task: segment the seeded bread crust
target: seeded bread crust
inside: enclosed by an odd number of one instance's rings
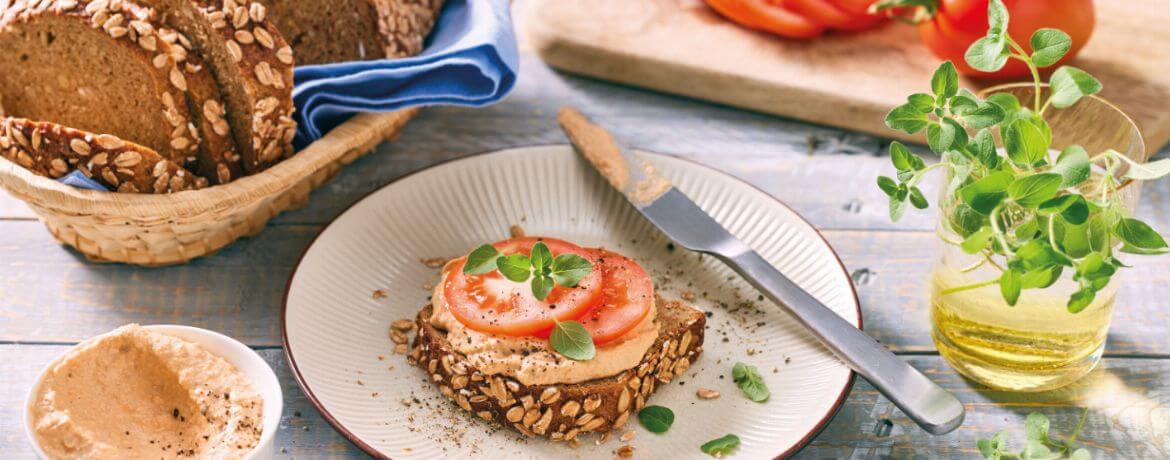
[[[373,60],[413,56],[421,52],[425,39],[434,26],[442,5],[442,0],[261,0],[267,7],[272,20],[290,43],[299,63],[305,65],[364,60]]]
[[[228,112],[238,120],[246,120],[249,127],[246,138],[237,135],[237,145],[243,156],[243,169],[249,174],[260,172],[294,153],[292,143],[297,125],[292,116],[295,110],[292,99],[294,58],[292,50],[276,27],[268,20],[266,7],[259,2],[248,0],[193,0],[202,7],[213,29],[219,32],[228,53],[237,66],[244,89],[241,100],[234,104],[228,102]],[[221,87],[227,83],[220,76]]]
[[[171,47],[159,37],[152,11],[127,0],[0,0],[0,39],[0,68],[0,96],[11,115],[39,119],[48,119],[81,128],[111,133],[143,142],[167,158],[180,163],[195,154],[200,134],[192,127],[186,100],[187,85],[185,77],[171,57]],[[45,47],[71,38],[55,32],[51,36],[35,37],[26,34],[36,33],[38,20],[74,20],[88,28],[102,32],[119,49],[141,64],[139,69],[86,69],[98,72],[107,71],[115,74],[142,69],[152,83],[143,90],[155,93],[150,100],[135,101],[146,106],[146,111],[120,112],[114,107],[76,100],[76,91],[61,91],[56,82],[23,78],[19,63],[43,50],[25,49],[35,44]],[[59,110],[74,119],[59,119]],[[60,69],[62,76],[75,69]],[[124,118],[109,121],[113,117],[133,117],[128,121]],[[143,137],[135,136],[134,129]]]
[[[686,371],[702,352],[705,322],[703,313],[678,301],[664,301],[659,298],[657,322],[660,334],[637,366],[611,377],[573,384],[526,386],[506,376],[485,375],[468,362],[465,356],[451,348],[445,334],[430,325],[431,306],[424,307],[415,319],[418,331],[407,360],[426,371],[443,395],[455,401],[459,407],[480,417],[511,427],[528,436],[545,437],[554,441],[572,441],[582,433],[605,432],[623,427],[633,415],[643,407],[653,391]]]
[[[42,176],[58,178],[76,170],[118,192],[161,194],[204,188],[208,182],[148,148],[110,135],[97,135],[47,122],[37,122],[19,118],[4,117],[0,123],[0,156]]]
[[[166,28],[160,30],[160,36],[171,45],[172,57],[185,76],[188,88],[188,107],[191,114],[193,123],[203,135],[196,160],[185,165],[213,184],[226,184],[242,175],[241,160],[230,126],[226,119],[226,110],[218,85],[206,63],[198,53],[192,51],[193,47],[189,38],[172,29]]]

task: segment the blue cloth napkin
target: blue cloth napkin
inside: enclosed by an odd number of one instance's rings
[[[352,62],[298,67],[295,71],[294,99],[299,125],[296,143],[298,149],[317,139],[356,113],[391,111],[411,107],[440,104],[479,107],[497,102],[509,92],[515,83],[519,62],[518,50],[510,16],[509,0],[447,0],[426,48],[420,55],[406,59]]]
[[[293,96],[299,125],[294,145],[299,150],[357,113],[392,111],[412,107],[432,105],[486,106],[501,100],[513,87],[518,73],[519,57],[511,19],[509,0],[446,0],[438,21],[423,52],[418,56],[402,59],[352,62],[296,67]],[[108,191],[103,185],[75,171],[59,179],[63,183],[79,188]]]

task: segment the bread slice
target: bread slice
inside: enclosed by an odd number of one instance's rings
[[[48,120],[82,130],[109,134],[137,142],[179,163],[192,156],[197,148],[198,133],[192,129],[186,98],[186,80],[170,56],[169,45],[159,38],[151,11],[130,1],[41,0],[0,3],[0,83],[0,98],[9,115],[38,120]]]
[[[290,43],[299,64],[320,64],[349,61],[408,57],[418,54],[422,49],[424,41],[434,25],[442,5],[442,0],[261,0],[268,8],[269,16]]]
[[[139,0],[161,12],[164,23],[190,40],[193,52],[206,62],[218,84],[225,107],[225,114],[240,153],[243,171],[248,174],[260,172],[293,153],[291,142],[296,132],[296,123],[292,116],[294,108],[291,96],[294,60],[292,51],[274,25],[268,20],[267,9],[255,0]]]
[[[485,375],[468,362],[466,357],[451,347],[444,332],[432,327],[429,321],[432,306],[423,307],[416,319],[418,331],[407,359],[427,372],[442,394],[452,399],[463,409],[483,418],[511,427],[528,436],[546,437],[555,441],[572,441],[581,433],[610,431],[624,426],[632,415],[641,409],[655,389],[670,382],[674,376],[682,374],[701,354],[704,335],[705,317],[703,313],[679,301],[664,301],[658,298],[656,323],[659,335],[637,366],[614,376],[580,383],[526,386],[506,376]]]
[[[194,51],[191,41],[185,36],[172,29],[164,28],[159,31],[161,38],[170,44],[173,59],[185,76],[188,88],[187,103],[193,124],[202,135],[196,161],[185,164],[200,176],[207,179],[213,184],[224,184],[242,176],[241,160],[231,128],[226,118],[226,110],[217,82],[202,57]]]
[[[98,135],[65,127],[54,123],[30,121],[26,119],[6,117],[0,120],[0,155],[9,160],[37,174],[57,179],[76,169],[112,189],[127,193],[170,193],[205,187],[208,181],[193,174],[149,148],[109,135]]]

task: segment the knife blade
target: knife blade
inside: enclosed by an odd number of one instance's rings
[[[868,381],[924,430],[935,435],[946,434],[961,425],[966,411],[960,401],[863,332],[842,318],[782,273],[745,243],[737,238],[711,217],[647,163],[619,144],[608,131],[592,122],[576,109],[564,107],[558,115],[558,121],[578,152],[645,217],[675,243],[690,250],[712,255],[726,264],[774,303],[787,311],[841,360]]]

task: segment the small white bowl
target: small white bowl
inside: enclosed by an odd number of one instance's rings
[[[245,458],[249,460],[271,458],[273,454],[273,444],[283,410],[283,395],[279,381],[271,367],[253,350],[239,341],[222,334],[209,330],[187,326],[175,325],[151,325],[143,327],[152,331],[172,336],[200,345],[209,352],[225,359],[245,375],[264,400],[262,435],[257,445]],[[60,356],[44,368],[30,389],[26,400],[24,422],[26,434],[37,456],[43,459],[48,457],[39,445],[34,435],[32,415],[32,408],[36,401],[38,389],[48,373],[49,369],[55,365]]]

